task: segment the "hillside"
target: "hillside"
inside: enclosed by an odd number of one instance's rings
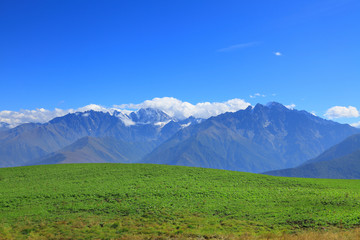
[[[305,230],[330,230],[336,228],[349,228],[360,224],[360,182],[356,180],[338,180],[283,178],[254,174],[220,170],[171,166],[132,164],[63,164],[8,168],[0,169],[0,239],[25,239],[32,238],[73,239],[96,238],[104,239],[117,238],[131,239],[160,238],[235,238],[255,236],[276,236],[293,233],[301,234]]]
[[[321,154],[317,157],[306,162],[300,166],[294,168],[278,170],[267,172],[265,174],[276,176],[295,177],[322,178],[349,179],[360,179],[360,133],[349,137],[340,143],[332,147]]]

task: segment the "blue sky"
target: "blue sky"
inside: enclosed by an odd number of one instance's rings
[[[295,104],[297,109],[313,111],[321,117],[330,107],[339,106],[360,108],[359,94],[360,86],[360,0],[317,0],[293,1],[277,0],[271,1],[259,0],[255,1],[167,0],[142,1],[40,0],[27,1],[3,0],[0,4],[0,79],[1,83],[0,110],[76,108],[92,103],[107,106],[130,103],[138,103],[157,97],[172,97],[195,104],[199,102],[223,102],[237,97],[252,104],[277,101],[287,105]],[[335,119],[341,122],[351,123],[360,121],[359,117]]]

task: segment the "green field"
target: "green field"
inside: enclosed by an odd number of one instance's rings
[[[6,168],[0,169],[0,239],[130,239],[205,238],[263,238],[281,236],[285,233],[291,235],[307,232],[350,231],[360,225],[360,180],[338,180],[287,178],[221,170],[171,166],[135,164],[69,164]]]

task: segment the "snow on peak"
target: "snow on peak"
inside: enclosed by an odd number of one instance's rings
[[[191,125],[191,122],[187,122],[189,123],[183,124],[182,123],[181,128],[185,128]]]
[[[123,122],[125,126],[131,126],[136,124],[129,118],[131,117],[127,116],[129,115],[122,112],[118,111],[114,111],[113,116],[117,117],[118,118]]]
[[[133,121],[139,123],[147,123],[164,122],[169,121],[174,119],[162,111],[158,109],[148,108],[142,108],[138,110],[129,114],[129,116],[132,120]]]

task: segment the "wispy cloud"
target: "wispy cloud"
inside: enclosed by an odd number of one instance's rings
[[[282,56],[282,53],[280,52],[274,52],[274,55],[277,56]]]
[[[266,97],[266,95],[258,93],[255,93],[255,94],[248,96],[251,98],[264,97]]]
[[[346,107],[342,106],[334,106],[327,110],[324,116],[330,119],[343,118],[350,118],[359,117],[360,115],[360,114],[356,107],[350,106]]]
[[[228,52],[237,50],[250,47],[254,46],[259,44],[261,42],[247,42],[249,43],[244,43],[228,46],[230,47],[223,48],[216,50],[219,52]]]

